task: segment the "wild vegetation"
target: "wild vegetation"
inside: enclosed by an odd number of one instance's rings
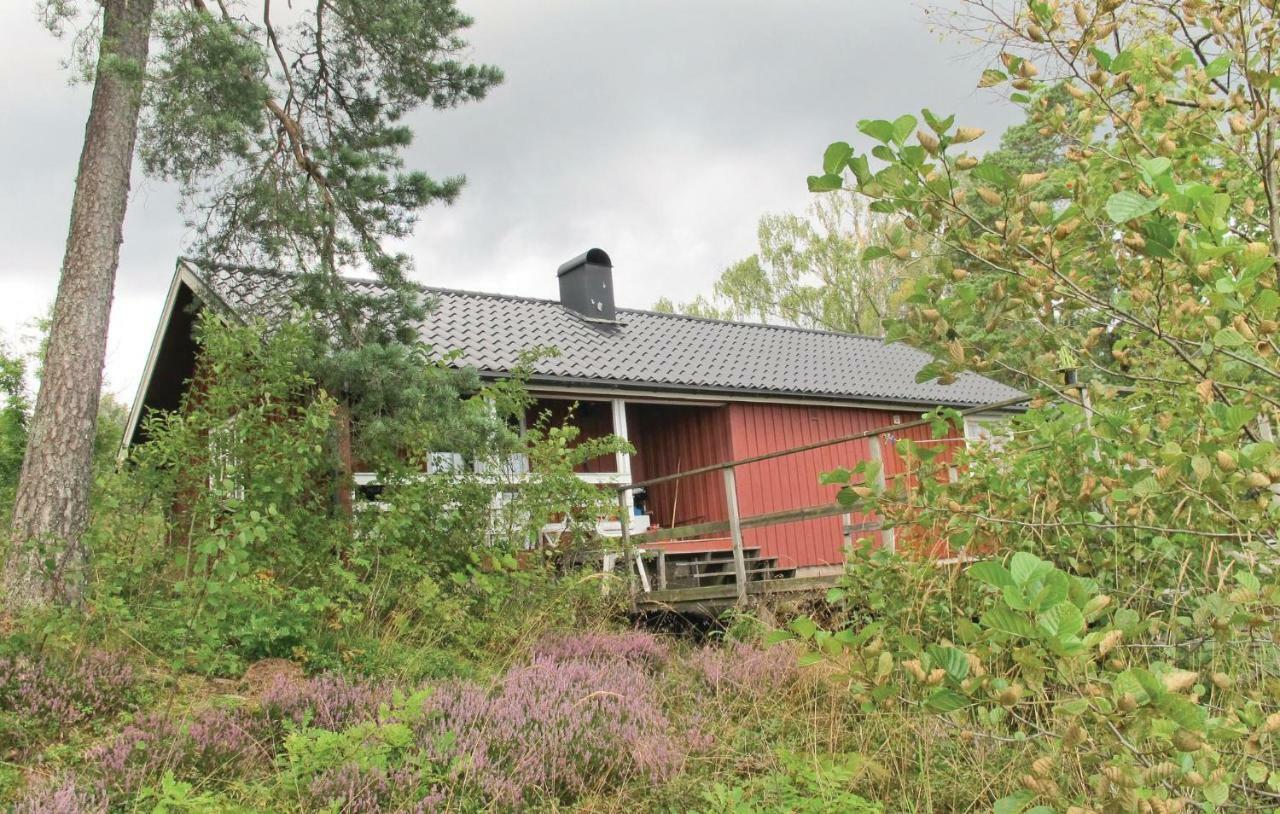
[[[495,387],[431,365],[397,386],[340,375],[356,368],[298,320],[261,341],[261,327],[201,322],[206,380],[177,414],[155,417],[126,467],[100,470],[88,538],[94,556],[84,608],[43,608],[5,617],[0,662],[0,787],[17,811],[900,811],[1093,812],[1268,811],[1280,808],[1280,585],[1277,581],[1280,257],[1276,8],[1262,0],[1032,2],[970,3],[1000,56],[980,84],[1009,90],[1044,152],[969,154],[980,132],[932,111],[858,123],[872,149],[831,143],[810,188],[857,198],[890,224],[857,258],[909,282],[888,334],[936,353],[922,379],[977,369],[1027,386],[1030,408],[993,442],[963,452],[953,479],[929,446],[898,441],[915,470],[879,489],[871,462],[825,474],[852,510],[878,513],[906,534],[938,537],[969,556],[949,565],[858,547],[840,584],[817,606],[730,614],[711,634],[678,636],[626,629],[617,578],[561,569],[524,544],[549,514],[607,515],[612,503],[573,476],[574,465],[621,442],[575,445],[576,430],[544,423],[522,436],[507,421],[527,404],[518,378]],[[386,473],[377,501],[347,514],[333,495],[334,450],[345,414],[366,427],[361,453]],[[4,362],[0,444],[22,436],[21,365]],[[537,470],[494,522],[495,473],[521,452]],[[428,454],[447,448],[470,465],[431,475]],[[959,416],[937,410],[937,431],[947,434]],[[378,351],[413,359],[411,345]]]

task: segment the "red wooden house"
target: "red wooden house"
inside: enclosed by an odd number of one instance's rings
[[[589,462],[582,476],[605,483],[629,483],[913,421],[937,405],[967,408],[1006,402],[1019,392],[980,375],[965,374],[949,385],[915,380],[930,356],[903,344],[886,344],[879,338],[773,325],[732,322],[614,307],[611,260],[604,251],[593,249],[559,267],[560,299],[546,300],[433,288],[424,289],[433,309],[420,327],[422,340],[441,352],[458,351],[457,362],[493,379],[507,375],[527,349],[553,347],[560,353],[537,362],[529,384],[538,401],[532,410],[560,415],[576,403],[575,420],[587,438],[613,433],[627,437],[637,451]],[[190,332],[194,311],[208,305],[232,316],[277,318],[286,310],[290,278],[272,272],[200,266],[180,261],[133,410],[127,438],[135,441],[144,410],[175,408],[196,361]],[[738,467],[736,474],[738,508],[743,517],[833,502],[834,487],[819,485],[818,474],[870,457],[869,440],[863,439]],[[725,480],[715,471],[651,486],[628,500],[632,532],[726,520]],[[840,517],[827,517],[744,531],[744,546],[792,574],[818,573],[841,564],[845,532]],[[655,544],[675,549],[728,547],[723,535],[690,542]],[[903,467],[889,445],[884,467],[890,476]],[[926,427],[903,428],[900,437],[928,438]]]

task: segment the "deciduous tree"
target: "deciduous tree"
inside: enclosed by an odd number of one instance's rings
[[[678,305],[665,298],[654,304],[657,310],[730,320],[747,320],[857,333],[881,333],[883,319],[898,312],[901,302],[897,294],[912,274],[911,268],[862,259],[863,248],[878,241],[895,228],[890,220],[868,212],[864,203],[854,196],[833,196],[816,200],[805,214],[766,214],[758,220],[758,252],[725,268],[715,283],[712,293]]]

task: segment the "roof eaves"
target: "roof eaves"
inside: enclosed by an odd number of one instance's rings
[[[787,399],[829,403],[834,405],[873,404],[887,408],[896,406],[928,409],[941,406],[967,408],[999,403],[968,399],[944,401],[904,398],[892,398],[870,394],[840,394],[758,388],[709,387],[613,378],[590,378],[533,374],[526,377],[529,384],[589,388],[595,387],[628,391],[651,391],[669,394],[706,395],[729,399]],[[510,375],[510,371],[478,369],[477,373],[483,379],[499,379]]]

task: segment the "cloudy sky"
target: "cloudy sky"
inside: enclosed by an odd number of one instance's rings
[[[967,44],[941,39],[935,17],[910,0],[459,0],[477,21],[470,35],[475,59],[502,66],[508,78],[485,102],[451,112],[422,114],[413,120],[417,135],[408,163],[439,177],[464,173],[470,181],[457,205],[428,210],[411,244],[419,280],[429,284],[554,298],[558,264],[594,245],[608,250],[614,262],[618,304],[645,308],[663,294],[678,300],[707,289],[722,268],[754,250],[755,224],[761,213],[804,209],[808,198],[804,183],[831,140],[856,141],[855,121],[930,108],[996,133],[1017,119],[1017,111],[974,85],[983,59]],[[69,49],[37,25],[33,0],[0,3],[0,182],[0,337],[13,342],[30,320],[48,311],[55,292],[88,97],[87,87],[70,85],[61,64]],[[187,239],[171,188],[135,175],[117,286],[106,365],[107,387],[126,401],[133,396],[176,257]]]

